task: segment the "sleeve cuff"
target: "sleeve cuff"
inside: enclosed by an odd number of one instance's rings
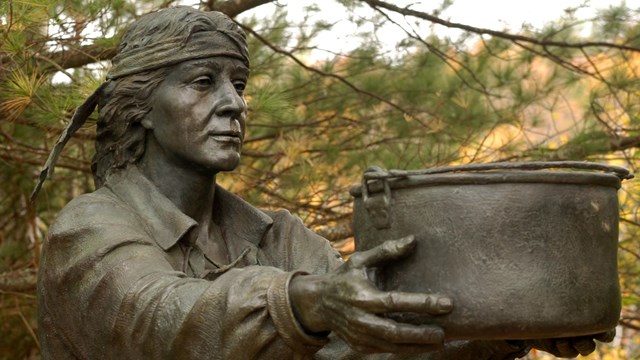
[[[302,272],[293,272],[291,273],[285,273],[275,277],[268,288],[267,295],[268,310],[275,325],[277,331],[287,345],[295,351],[301,353],[315,353],[328,343],[328,339],[324,336],[320,337],[311,335],[305,331],[295,317],[290,302],[288,289],[290,281],[294,276],[306,274]]]

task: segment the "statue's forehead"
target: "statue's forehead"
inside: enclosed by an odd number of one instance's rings
[[[251,72],[244,62],[238,59],[233,57],[221,56],[213,56],[207,58],[187,60],[177,65],[177,68],[185,70],[189,70],[195,68],[200,68],[204,67],[209,68],[216,70],[221,70],[225,68],[235,71],[247,73]]]

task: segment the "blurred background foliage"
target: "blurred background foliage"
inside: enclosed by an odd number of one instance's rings
[[[414,169],[475,162],[543,160],[585,160],[605,162],[637,170],[640,141],[640,10],[622,3],[598,10],[593,19],[576,18],[581,2],[541,28],[495,31],[453,23],[439,16],[452,2],[435,3],[427,10],[390,0],[331,0],[306,8],[304,16],[295,22],[286,16],[287,6],[264,7],[268,0],[207,1],[193,5],[205,9],[216,9],[235,17],[247,32],[252,60],[252,79],[246,93],[250,107],[249,128],[241,167],[232,173],[220,175],[219,181],[258,207],[290,209],[347,255],[353,251],[349,186],[360,181],[363,170],[374,163],[389,168]],[[47,228],[61,208],[76,195],[94,190],[90,169],[95,133],[95,114],[67,145],[53,178],[45,186],[36,204],[27,201],[37,175],[54,141],[77,107],[100,84],[125,26],[146,12],[181,3],[171,0],[3,0],[0,9],[0,359],[38,358],[35,288],[39,253]],[[625,182],[620,192],[621,212],[619,263],[624,305],[616,340],[599,348],[589,359],[640,359],[640,252],[639,185],[634,180]],[[360,44],[347,52],[335,44],[318,45],[317,38],[331,34],[334,24],[312,16],[329,2],[359,29]],[[380,30],[402,34],[391,50],[380,42]],[[460,30],[460,37],[441,36],[433,25]],[[549,358],[545,353],[531,352],[529,359]],[[590,33],[580,31],[588,24]]]

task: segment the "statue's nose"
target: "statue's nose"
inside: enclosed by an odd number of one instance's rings
[[[246,109],[246,104],[242,96],[238,94],[233,84],[229,83],[222,87],[216,94],[218,98],[217,105],[215,112],[217,116],[236,118],[240,116]]]

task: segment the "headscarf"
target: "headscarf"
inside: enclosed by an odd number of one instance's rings
[[[56,163],[64,146],[94,111],[104,88],[112,81],[128,76],[175,65],[185,61],[219,56],[235,58],[244,62],[249,68],[249,55],[244,33],[230,18],[220,12],[203,12],[187,7],[175,7],[148,14],[140,18],[129,27],[120,44],[117,55],[112,59],[112,67],[106,77],[106,81],[95,90],[76,111],[56,142],[39,176],[38,182],[31,195],[31,202],[35,200],[45,180],[52,177]]]

